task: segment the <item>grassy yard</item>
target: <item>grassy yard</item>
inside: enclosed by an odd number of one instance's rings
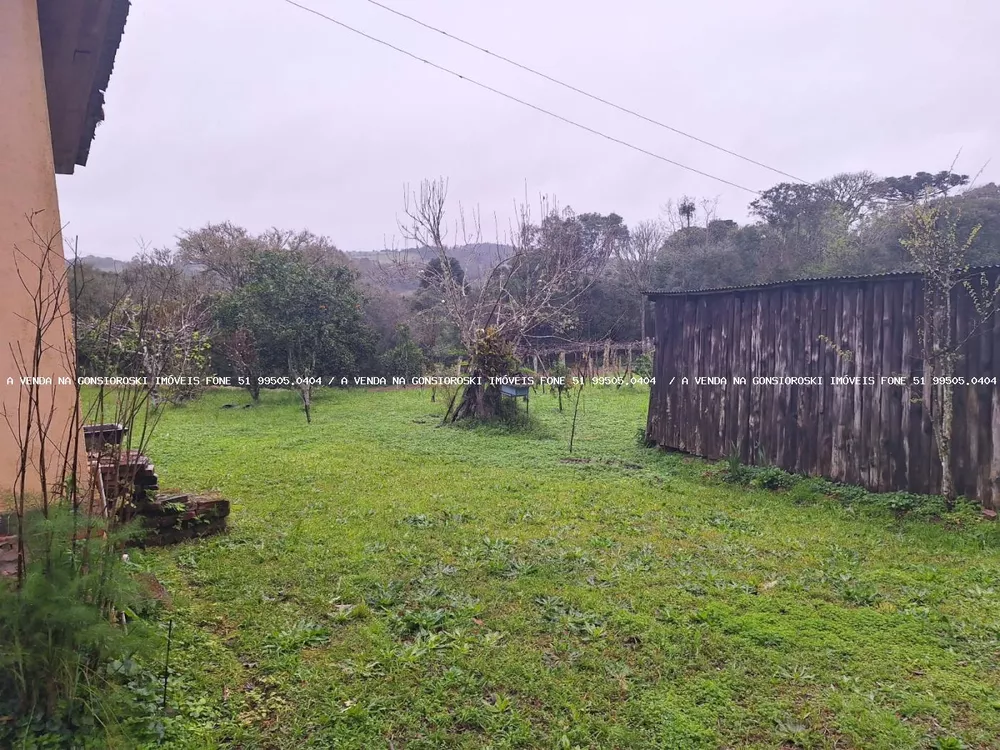
[[[348,748],[1000,748],[1000,533],[968,512],[930,521],[867,511],[794,488],[784,492],[736,488],[705,477],[708,464],[638,446],[635,433],[644,423],[647,393],[613,388],[586,391],[572,455],[567,452],[572,412],[558,412],[548,396],[533,399],[531,429],[437,427],[443,408],[427,391],[338,391],[321,394],[308,427],[292,393],[268,392],[258,409],[221,409],[226,401],[245,403],[242,393],[218,392],[166,414],[150,447],[164,487],[218,491],[235,502],[229,534],[214,539],[133,555],[133,562],[156,573],[172,593],[174,626],[171,733],[182,747]]]

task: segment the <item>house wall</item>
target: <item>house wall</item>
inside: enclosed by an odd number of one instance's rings
[[[646,435],[661,446],[715,459],[737,453],[744,464],[766,462],[789,471],[862,485],[874,491],[906,490],[934,495],[940,491],[941,469],[928,409],[931,397],[928,387],[882,384],[882,376],[920,377],[923,373],[920,340],[923,300],[920,276],[910,275],[791,284],[727,292],[655,297],[655,383],[651,391]],[[994,509],[1000,508],[1000,384],[956,386],[951,461],[957,491]],[[968,382],[975,376],[1000,379],[1000,314],[972,336],[976,314],[969,294],[960,288],[956,293],[957,339],[967,341],[956,371]],[[753,377],[823,377],[823,385],[754,385]],[[832,377],[872,377],[874,384],[832,385]],[[726,384],[696,384],[695,376],[727,378]],[[1000,274],[995,268],[987,273],[994,286]],[[747,378],[747,384],[735,383],[734,376]]]
[[[40,374],[55,378],[70,374],[67,355],[74,356],[66,290],[55,287],[53,278],[64,284],[65,270],[37,11],[37,0],[3,0],[0,4],[0,186],[0,512],[9,508],[20,465],[20,450],[15,433],[24,434],[27,391],[18,383],[27,362],[30,369],[36,327],[35,298],[45,299],[57,318],[43,337],[45,353]],[[76,397],[73,387],[42,388],[39,408],[45,418],[52,413],[47,454],[65,454]],[[34,465],[28,475],[27,488],[34,493],[41,489],[37,433],[31,445]],[[50,462],[46,484],[59,481]],[[40,298],[35,292],[41,276],[43,289]],[[7,378],[14,378],[15,385],[8,385]]]

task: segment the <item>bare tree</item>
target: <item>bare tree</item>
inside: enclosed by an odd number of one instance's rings
[[[660,220],[641,221],[631,232],[627,242],[616,244],[615,251],[619,271],[630,287],[638,291],[649,289],[652,284],[657,254],[668,237],[668,230]],[[646,324],[647,303],[644,298],[640,304],[640,323],[641,337],[644,348],[647,337]]]
[[[222,336],[222,345],[225,355],[236,371],[241,382],[247,390],[253,402],[257,403],[260,399],[260,386],[261,366],[259,352],[252,332],[244,327],[240,327],[231,332]]]
[[[905,216],[909,234],[900,241],[922,274],[924,310],[920,338],[924,367],[924,402],[929,411],[942,469],[942,494],[951,505],[956,496],[951,463],[956,366],[966,343],[981,332],[1000,307],[1000,282],[993,286],[986,275],[971,276],[967,257],[981,227],[976,225],[964,239],[958,235],[959,212],[944,201],[925,201],[914,203]],[[957,332],[956,319],[958,296],[963,293],[968,294],[973,304],[974,316],[960,338]]]
[[[212,322],[209,305],[209,289],[204,276],[188,273],[179,257],[167,250],[153,250],[143,247],[135,258],[115,280],[114,303],[105,314],[77,321],[80,329],[79,347],[88,368],[98,370],[101,375],[112,369],[128,376],[145,376],[155,383],[156,378],[175,378],[177,383],[155,392],[171,401],[183,401],[193,396],[197,388],[190,384],[190,378],[204,375],[212,332]]]
[[[68,300],[69,273],[79,273],[79,264],[65,265],[61,233],[44,235],[30,215],[33,248],[13,247],[15,272],[31,303],[21,322],[27,334],[8,343],[19,380],[18,396],[0,406],[0,414],[18,449],[14,487],[3,489],[12,495],[17,523],[19,581],[24,576],[26,560],[25,514],[36,509],[47,519],[55,508],[83,512],[75,540],[90,540],[95,531],[114,525],[124,504],[133,499],[129,478],[137,471],[135,464],[159,417],[151,399],[152,383],[141,376],[114,390],[114,398],[108,397],[102,385],[86,410],[82,407],[75,343],[80,334]],[[82,440],[82,424],[92,419],[124,425],[127,437],[123,444],[93,460],[87,459]],[[134,343],[144,346],[147,314],[141,309],[133,319],[141,333]],[[113,466],[117,480],[114,487],[107,487],[101,479],[101,467]],[[108,333],[102,340],[110,341],[120,326],[107,319]],[[77,278],[73,293],[81,294],[85,283]],[[113,307],[120,311],[127,307],[118,300]],[[138,424],[138,435],[131,430]]]
[[[93,709],[91,690],[81,688],[102,684],[110,658],[127,658],[127,648],[107,628],[126,626],[125,612],[132,600],[123,567],[121,521],[127,520],[129,504],[143,495],[136,491],[134,462],[140,452],[119,446],[86,452],[81,427],[88,418],[110,416],[123,427],[134,448],[142,449],[156,418],[140,405],[150,403],[148,387],[140,383],[97,393],[90,410],[82,408],[75,349],[76,329],[68,296],[70,276],[82,275],[78,261],[66,268],[61,231],[42,233],[31,214],[31,241],[12,247],[14,273],[29,301],[18,305],[19,319],[7,344],[18,379],[0,404],[0,413],[17,449],[14,486],[0,488],[0,501],[13,494],[17,564],[11,617],[6,617],[5,668],[0,680],[14,718],[64,725],[89,712],[103,724],[116,715]],[[87,281],[74,277],[73,294],[79,294]]]
[[[719,196],[711,198],[702,198],[699,202],[703,219],[703,225],[707,228],[711,223],[717,219]]]
[[[607,262],[613,249],[610,241],[581,242],[579,229],[569,226],[574,215],[568,210],[560,211],[555,203],[542,199],[540,224],[535,224],[526,203],[517,207],[517,220],[504,244],[481,245],[478,215],[473,214],[470,222],[460,209],[457,229],[467,243],[484,248],[491,257],[483,260],[484,276],[472,283],[456,272],[451,262],[446,224],[447,183],[442,179],[422,182],[419,191],[405,192],[404,210],[408,222],[401,224],[405,237],[416,245],[421,256],[416,263],[412,257],[395,257],[396,267],[401,273],[420,272],[431,258],[437,258],[436,272],[422,277],[440,301],[438,305],[455,328],[469,360],[469,372],[474,381],[463,390],[461,402],[449,411],[452,421],[468,416],[484,418],[496,415],[499,409],[499,388],[489,383],[489,378],[511,374],[514,352],[531,350],[538,329],[560,330],[571,322],[575,304]]]
[[[177,245],[180,261],[200,267],[210,276],[218,287],[227,291],[232,291],[247,283],[252,270],[253,259],[263,250],[263,242],[244,228],[228,222],[218,224],[210,224],[200,229],[185,231],[178,239]]]
[[[26,555],[24,518],[29,509],[38,508],[45,517],[65,489],[83,487],[79,472],[87,472],[79,464],[78,442],[74,438],[73,422],[79,419],[79,406],[65,407],[72,402],[65,398],[57,377],[75,376],[75,360],[72,343],[72,320],[69,310],[65,266],[60,248],[62,237],[58,227],[53,235],[43,232],[36,220],[39,212],[25,217],[30,229],[31,247],[12,247],[16,277],[31,303],[25,315],[21,316],[15,329],[28,335],[12,336],[8,346],[19,380],[16,400],[4,398],[0,413],[14,441],[17,451],[16,470],[13,486],[0,488],[0,493],[12,498],[17,525],[17,577],[20,584],[25,574]]]
[[[264,232],[255,238],[261,250],[276,251],[284,251],[296,254],[310,265],[321,267],[346,266],[350,264],[346,254],[337,248],[335,244],[329,237],[316,234],[307,230],[283,230],[276,227]]]
[[[668,237],[675,234],[683,238],[686,243],[693,244],[693,240],[703,249],[709,239],[704,232],[700,232],[699,228],[708,228],[717,218],[719,197],[697,199],[688,195],[684,195],[677,199],[669,199],[660,209],[662,222]]]
[[[817,185],[829,198],[849,226],[853,226],[859,220],[867,216],[870,211],[878,205],[880,180],[873,172],[866,170],[840,173],[819,181]]]

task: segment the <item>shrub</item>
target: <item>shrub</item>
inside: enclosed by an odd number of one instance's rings
[[[27,517],[24,537],[29,561],[19,586],[0,584],[0,714],[13,720],[0,725],[0,747],[31,746],[42,732],[49,736],[45,742],[56,742],[60,736],[75,743],[83,736],[92,736],[98,727],[113,726],[125,697],[106,665],[116,660],[128,660],[146,640],[139,622],[127,630],[116,623],[140,603],[139,589],[125,572],[114,540],[102,532],[83,539],[77,515],[65,511],[51,513],[49,518]]]
[[[397,325],[395,333],[395,345],[381,355],[380,362],[382,372],[388,378],[395,376],[406,378],[408,382],[411,378],[423,375],[426,365],[426,360],[423,352],[412,336],[409,328],[405,325]]]
[[[735,484],[743,486],[748,485],[752,477],[752,469],[741,462],[740,455],[734,448],[729,454],[722,469],[719,473],[720,478],[726,483]]]
[[[815,503],[825,499],[826,495],[827,484],[826,480],[809,478],[796,482],[790,489],[788,495],[789,499],[794,503],[800,505],[806,505]]]
[[[828,484],[828,494],[846,505],[853,504],[864,503],[869,497],[869,493],[864,487],[833,483]]]
[[[640,377],[649,378],[653,376],[653,365],[651,357],[649,354],[642,354],[634,360],[632,369],[636,376]]]
[[[749,466],[742,463],[738,452],[734,449],[727,457],[723,468],[719,473],[720,478],[727,483],[773,490],[791,487],[798,481],[797,477],[776,467],[770,466]]]
[[[893,492],[884,494],[879,497],[879,502],[890,510],[899,513],[903,513],[914,510],[921,505],[924,498],[917,494],[906,492]]]
[[[861,486],[836,483],[823,479],[808,480],[814,484],[816,491],[833,498],[845,505],[853,505],[888,511],[901,516],[930,519],[950,518],[957,514],[978,518],[980,510],[978,505],[960,499],[951,512],[945,499],[941,496],[925,495],[903,491],[880,493],[873,493]]]
[[[797,478],[781,469],[776,467],[768,466],[751,470],[752,476],[749,483],[753,486],[771,490],[784,489],[790,487],[796,483]]]
[[[645,428],[639,427],[636,432],[635,440],[638,447],[643,448],[651,448],[655,446],[655,441],[647,437]]]

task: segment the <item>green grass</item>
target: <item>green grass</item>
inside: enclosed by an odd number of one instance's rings
[[[648,394],[639,390],[589,389],[583,398],[573,455],[567,453],[572,411],[539,394],[531,402],[531,427],[437,427],[444,405],[430,403],[430,391],[324,391],[307,426],[293,393],[266,392],[258,409],[220,409],[244,396],[221,391],[166,413],[150,448],[164,487],[218,491],[234,501],[230,532],[222,537],[134,555],[137,562],[155,572],[173,593],[174,645],[170,734],[180,747],[301,748],[720,748],[1000,748],[1000,534],[967,512],[928,521],[857,508],[795,488],[781,492],[728,486],[706,476],[707,464],[638,446],[635,432],[643,425]]]

